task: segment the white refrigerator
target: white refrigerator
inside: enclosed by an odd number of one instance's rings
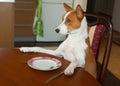
[[[44,34],[43,32],[44,36],[43,37],[39,36],[36,36],[36,41],[41,42],[56,42],[63,41],[65,38],[66,37],[62,35],[55,32],[56,27],[61,23],[63,14],[65,14],[65,12],[64,8],[63,3],[65,3],[72,7],[73,7],[73,1],[75,0],[42,0],[43,4],[42,2],[42,14],[43,26]]]

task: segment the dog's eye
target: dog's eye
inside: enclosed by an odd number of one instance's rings
[[[70,23],[71,21],[72,20],[68,19],[67,18],[66,23]]]

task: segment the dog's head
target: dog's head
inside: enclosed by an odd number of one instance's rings
[[[64,7],[67,13],[62,17],[62,22],[57,28],[55,31],[58,33],[65,35],[66,35],[79,28],[80,28],[82,19],[83,19],[84,15],[83,11],[80,5],[77,6],[76,9],[72,9],[71,7],[64,3]]]

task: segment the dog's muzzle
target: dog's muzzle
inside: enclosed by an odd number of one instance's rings
[[[54,30],[58,33],[64,35],[66,35],[68,31],[67,28],[67,26],[63,23],[62,23]]]

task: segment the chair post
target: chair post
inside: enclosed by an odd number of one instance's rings
[[[109,34],[107,41],[105,50],[104,55],[104,56],[101,67],[99,77],[98,75],[98,80],[102,85],[103,83],[103,79],[105,75],[105,71],[106,71],[109,59],[110,55],[111,48],[112,42],[113,27],[111,20],[106,16],[106,17],[96,14],[90,13],[86,13],[85,11],[85,16],[87,17],[88,25],[91,26],[95,25],[100,24],[104,25],[106,28],[104,29],[107,29],[109,33],[108,36]],[[99,47],[97,51],[99,54]],[[98,56],[97,54],[96,58]]]
[[[107,69],[109,59],[110,55],[111,48],[112,42],[113,28],[112,30],[113,26],[110,20],[107,19],[102,17],[101,19],[104,19],[102,20],[103,24],[105,24],[106,27],[107,25],[106,29],[107,28],[109,32],[109,36],[106,44],[107,44],[105,49],[104,58],[103,60],[101,69],[99,78],[98,79],[98,80],[102,85],[104,77],[105,76],[105,72]],[[105,23],[107,22],[108,24]]]

